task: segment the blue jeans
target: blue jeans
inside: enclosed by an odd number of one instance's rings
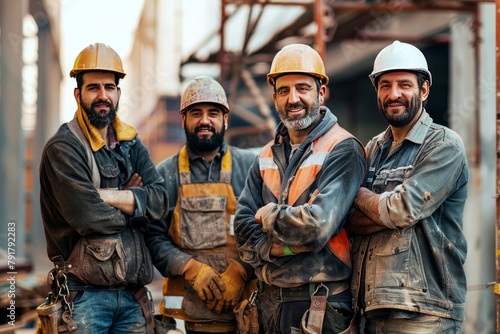
[[[458,334],[462,333],[463,327],[463,322],[461,321],[422,314],[422,315],[409,319],[402,318],[392,319],[386,319],[382,320],[378,319],[366,319],[364,334],[397,334],[401,333],[410,334],[439,334],[443,333],[450,334]]]
[[[77,326],[77,330],[72,334],[90,334],[135,333],[146,333],[146,321],[141,307],[137,300],[128,290],[114,291],[79,291],[73,302],[74,307],[73,312],[73,318]]]

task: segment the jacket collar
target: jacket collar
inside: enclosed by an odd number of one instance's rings
[[[431,118],[424,108],[418,120],[413,127],[408,133],[403,140],[407,140],[413,142],[417,144],[422,144],[424,141],[429,128],[433,122],[432,118]],[[388,127],[385,132],[384,136],[382,138],[379,142],[385,142],[393,138],[391,129],[392,128]]]

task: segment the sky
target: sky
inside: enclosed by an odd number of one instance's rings
[[[76,103],[72,92],[76,86],[75,80],[69,77],[69,73],[79,52],[90,44],[98,42],[104,43],[112,47],[124,60],[129,54],[138,20],[145,0],[66,0],[61,2],[61,65],[63,73],[63,79],[61,95],[61,122],[65,122],[71,119],[76,109]]]

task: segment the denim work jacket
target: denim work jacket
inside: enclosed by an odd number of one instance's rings
[[[464,205],[467,197],[468,167],[462,140],[454,131],[434,123],[425,110],[418,121],[403,141],[401,146],[388,155],[393,139],[390,129],[372,139],[367,146],[369,168],[363,185],[381,196],[379,202],[380,217],[387,229],[372,234],[355,237],[353,247],[354,268],[352,286],[353,306],[367,312],[388,309],[417,312],[463,321],[466,292],[466,278],[463,266],[468,246],[462,230]]]

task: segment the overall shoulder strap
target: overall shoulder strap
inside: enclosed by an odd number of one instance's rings
[[[92,172],[92,181],[95,187],[98,188],[100,187],[100,174],[94,157],[93,152],[89,143],[84,135],[76,118],[75,118],[67,124],[70,130],[83,145],[85,148],[87,154],[89,166]]]
[[[189,167],[189,160],[187,152],[186,146],[183,146],[179,153],[179,161],[178,159],[179,167],[179,171],[180,183],[181,185],[186,184],[190,184],[191,182],[191,173]]]

